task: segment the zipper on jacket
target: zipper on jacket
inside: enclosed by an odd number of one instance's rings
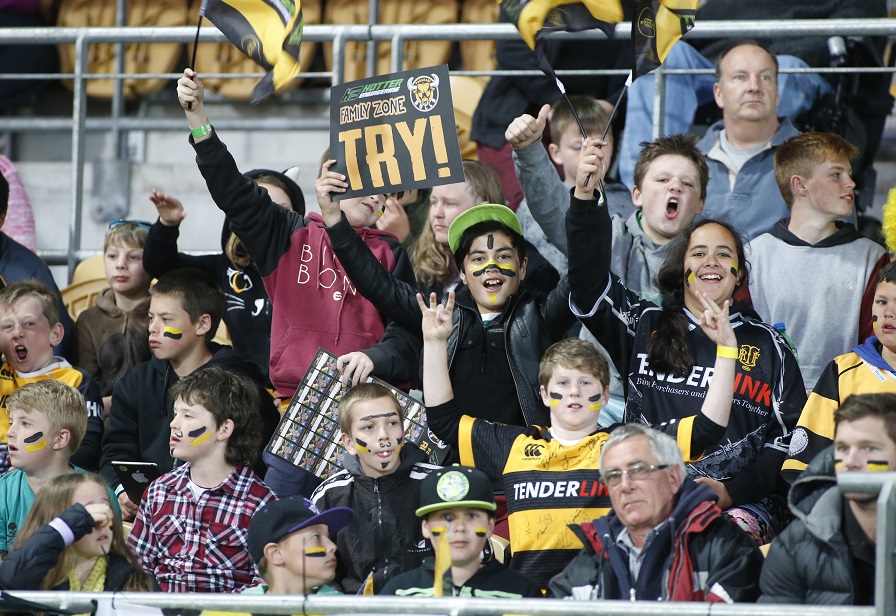
[[[373,480],[373,491],[375,496],[376,516],[377,528],[376,532],[379,537],[383,539],[383,511],[381,494],[379,489],[378,480]],[[381,570],[385,580],[389,580],[389,574],[390,562],[387,549],[382,551],[385,553],[383,566]],[[385,545],[381,542],[377,542],[382,546]]]

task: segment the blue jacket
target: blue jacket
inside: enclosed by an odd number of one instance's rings
[[[744,164],[737,176],[733,188],[730,183],[728,167],[722,162],[724,155],[719,146],[719,133],[724,127],[722,120],[712,125],[698,145],[698,149],[705,155],[709,170],[709,180],[703,215],[709,217],[728,220],[750,240],[770,230],[777,221],[790,215],[776,182],[774,172],[774,155],[776,147],[786,140],[800,133],[787,118],[779,118],[779,127],[772,139],[771,147],[758,153]]]

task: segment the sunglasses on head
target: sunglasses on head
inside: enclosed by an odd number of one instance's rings
[[[119,226],[129,223],[132,223],[142,228],[149,229],[152,227],[152,224],[146,221],[137,220],[129,219],[120,219],[109,222],[108,229],[112,229]]]

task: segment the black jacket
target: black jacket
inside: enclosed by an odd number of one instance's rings
[[[493,559],[482,567],[461,587],[454,586],[451,579],[450,570],[444,576],[444,596],[510,599],[543,597],[541,591],[529,578],[518,572],[507,568]],[[404,573],[392,579],[379,594],[390,595],[424,597],[434,597],[434,558],[428,557],[421,567]]]
[[[58,562],[65,545],[63,538],[55,528],[48,524],[39,529],[6,559],[0,566],[0,588],[10,590],[40,590],[44,577]],[[121,591],[135,570],[135,566],[120,556],[110,555],[106,575],[104,591]],[[91,531],[93,526],[93,519],[83,505],[75,503],[58,516],[72,531],[76,541]],[[69,590],[69,583],[66,579],[51,590]]]
[[[539,363],[544,352],[550,345],[561,339],[576,321],[569,307],[569,284],[565,277],[554,290],[547,296],[524,290],[510,299],[504,309],[504,343],[507,359],[518,396],[521,411],[527,425],[550,425],[549,414],[540,397],[538,381]],[[335,253],[357,289],[381,311],[418,338],[422,337],[421,322],[422,317],[416,297],[417,289],[388,275],[344,219],[328,229]],[[460,348],[470,343],[474,327],[481,327],[481,319],[467,287],[461,287],[457,293],[457,303],[452,317],[454,325],[448,339],[449,370],[454,366],[454,360]],[[570,268],[587,267],[598,258],[588,250],[570,260]],[[595,251],[601,248],[594,242],[592,246]],[[457,375],[452,370],[452,385]]]
[[[375,479],[364,475],[355,456],[346,455],[343,461],[344,469],[328,478],[315,491],[311,499],[321,511],[336,507],[350,507],[356,514],[352,522],[338,532],[336,541],[338,563],[335,580],[330,584],[346,594],[354,594],[360,589],[370,572],[374,571],[374,591],[378,593],[388,580],[400,573],[419,567],[431,551],[422,535],[420,520],[414,515],[419,503],[419,484],[430,472],[439,468],[426,462],[427,457],[420,449],[408,443],[401,449],[401,464],[394,473]]]
[[[843,499],[839,494],[833,469],[833,448],[829,447],[815,458],[792,486],[788,499],[790,509],[796,518],[772,543],[760,576],[761,602],[842,605],[855,605],[855,593],[853,556],[843,530]]]
[[[763,558],[756,545],[738,526],[723,516],[710,489],[686,478],[677,497],[677,502],[669,519],[654,531],[656,535],[648,547],[645,543],[639,577],[635,582],[629,579],[628,555],[615,543],[624,526],[614,511],[594,522],[579,525],[578,530],[584,546],[578,556],[559,574],[552,579],[549,586],[550,596],[582,600],[599,599],[622,599],[658,601],[753,602],[759,595],[758,580]]]
[[[111,462],[118,460],[152,462],[157,464],[162,475],[173,469],[174,462],[169,449],[169,424],[173,417],[173,401],[168,394],[169,388],[180,379],[167,361],[153,357],[150,361],[138,365],[121,378],[114,388],[109,423],[104,433],[100,471],[111,487],[120,484]],[[271,397],[265,388],[266,381],[230,347],[211,342],[208,346],[214,355],[207,365],[215,364],[237,374],[250,378],[256,386],[259,394],[258,410],[263,424],[263,446],[267,444],[279,421],[279,414],[275,408]],[[260,460],[253,468],[263,477],[265,468],[261,465]]]

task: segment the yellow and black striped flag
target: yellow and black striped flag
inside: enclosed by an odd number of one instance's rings
[[[258,103],[290,82],[299,71],[299,51],[304,26],[300,0],[205,0],[199,13],[206,17],[241,51],[268,71],[254,89],[252,103]]]
[[[615,24],[623,19],[623,11],[620,0],[499,0],[501,7],[517,26],[522,38],[531,49],[535,50],[540,35],[556,31],[579,31],[600,28],[609,39],[613,35]]]
[[[665,59],[675,42],[694,27],[696,11],[698,0],[636,0],[636,9],[633,15],[632,29],[635,57],[635,65],[633,79],[645,74],[660,66]]]

